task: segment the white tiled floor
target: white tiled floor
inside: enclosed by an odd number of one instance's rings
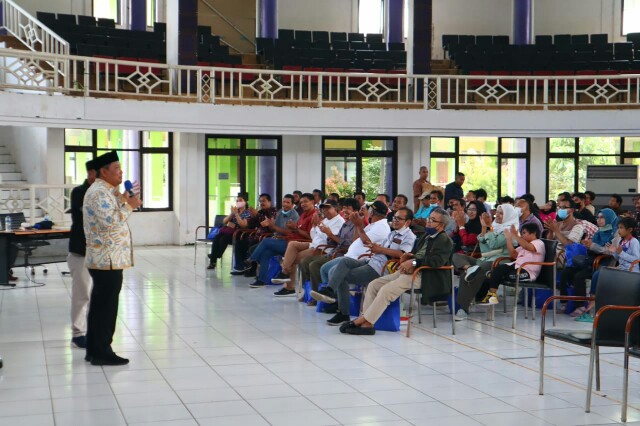
[[[484,322],[484,312],[473,313],[470,320],[458,324],[456,336],[451,336],[450,317],[440,313],[437,329],[432,329],[429,314],[422,325],[415,324],[411,340],[402,333],[380,333],[370,337],[346,336],[323,322],[329,317],[297,302],[294,298],[276,299],[271,294],[278,288],[248,289],[249,279],[229,276],[229,259],[215,272],[205,271],[203,254],[194,268],[192,247],[137,248],[135,268],[126,271],[114,348],[132,361],[125,367],[94,367],[83,361],[84,351],[69,348],[70,278],[61,276],[66,264],[50,265],[48,277],[38,273],[36,280],[46,283],[44,287],[30,288],[22,270],[16,272],[22,277],[16,290],[0,290],[0,350],[5,366],[0,372],[0,425],[241,425],[335,425],[339,424],[396,425],[552,425],[615,424],[619,421],[622,380],[622,358],[620,350],[604,351],[602,370],[603,391],[594,396],[592,413],[584,413],[587,351],[550,341],[547,347],[545,396],[537,395],[539,321],[525,320],[521,312],[516,333],[511,331],[511,317],[497,309],[495,323]],[[632,405],[640,409],[640,363],[634,360],[630,394]],[[630,409],[629,424],[640,424],[640,410]],[[559,315],[560,325],[576,326],[567,316]]]

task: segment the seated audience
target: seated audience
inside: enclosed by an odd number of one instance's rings
[[[465,198],[466,204],[470,203],[471,202],[476,201],[476,195],[475,190],[469,190],[466,195]]]
[[[539,218],[534,215],[533,210],[535,207],[535,203],[528,197],[523,196],[516,201],[516,205],[515,209],[519,216],[520,225],[519,229],[521,232],[523,225],[529,223],[533,223],[537,226],[539,231],[538,235],[542,235],[543,231],[544,231],[542,223]]]
[[[327,237],[329,233],[338,234],[345,221],[338,213],[336,207],[338,203],[333,200],[328,200],[319,206],[325,219],[320,219],[319,215],[313,216],[313,227],[310,232],[311,242],[305,241],[290,241],[287,246],[282,264],[282,270],[276,278],[272,279],[272,283],[280,283],[284,284],[284,289],[291,291],[295,291],[295,282],[297,271],[297,266],[304,258],[312,256],[317,248],[327,244]]]
[[[557,250],[564,250],[565,245],[573,243],[577,243],[581,241],[584,233],[584,227],[582,223],[575,219],[573,215],[575,208],[575,203],[570,199],[564,199],[558,203],[558,209],[555,221],[549,219],[544,223],[544,227],[548,230],[547,239],[556,240],[559,242]]]
[[[444,199],[444,205],[448,205],[448,201],[452,198],[457,198],[461,199],[465,197],[464,196],[462,186],[465,180],[465,176],[464,173],[456,172],[454,183],[453,181],[445,186]]]
[[[403,254],[411,251],[416,238],[409,228],[412,217],[411,210],[404,208],[399,210],[394,218],[391,231],[385,240],[380,243],[364,242],[372,256],[366,259],[354,260],[346,257],[337,262],[329,272],[328,287],[317,292],[313,291],[311,295],[314,299],[330,303],[338,302],[338,311],[335,316],[327,321],[328,325],[337,326],[350,320],[350,296],[349,283],[365,285],[383,274],[383,267],[389,258],[400,258]],[[364,239],[367,240],[366,233]]]
[[[317,291],[321,282],[320,270],[323,265],[331,260],[335,256],[347,251],[354,239],[356,230],[354,222],[351,219],[353,213],[357,213],[359,209],[359,204],[354,198],[347,198],[343,201],[342,216],[346,219],[340,230],[336,235],[329,227],[322,227],[321,229],[327,236],[327,247],[322,254],[308,257],[302,260],[299,265],[301,275],[301,279],[303,283],[308,280],[311,281],[312,290]],[[315,300],[309,303],[310,306],[315,306]]]
[[[253,212],[249,222],[248,229],[256,229],[256,232],[245,238],[236,239],[234,250],[236,267],[238,269],[231,270],[231,275],[236,275],[255,276],[255,270],[251,271],[252,267],[246,266],[242,268],[251,248],[259,243],[260,239],[266,234],[271,232],[269,227],[260,225],[264,220],[275,218],[278,210],[272,206],[272,200],[270,194],[262,193],[259,198],[259,204],[260,210]]]
[[[314,206],[317,210],[318,209],[320,204],[322,203],[324,199],[324,195],[322,191],[319,189],[315,189],[312,191],[313,197]]]
[[[329,194],[329,198],[332,199],[338,203],[340,202],[340,195],[338,193],[334,192],[333,192]]]
[[[543,222],[548,219],[555,220],[556,216],[557,205],[556,201],[548,200],[547,203],[540,207],[540,220]]]
[[[413,271],[420,266],[438,267],[449,265],[453,244],[451,240],[446,234],[445,229],[450,219],[445,210],[437,207],[431,214],[426,225],[436,230],[434,233],[425,233],[417,242],[414,249],[400,258],[400,265],[395,273],[375,279],[367,287],[363,305],[363,314],[356,319],[343,324],[339,329],[343,333],[358,335],[375,335],[375,324],[389,304],[399,298],[403,293],[411,288]],[[429,303],[434,298],[451,293],[450,271],[444,270],[432,270],[419,273],[414,284],[416,288],[422,288],[422,303]]]
[[[301,206],[300,205],[300,199],[302,195],[302,192],[298,190],[294,190],[292,194],[294,199],[294,208],[298,215],[301,215],[303,211]]]
[[[485,213],[486,212],[491,215],[492,213],[491,205],[487,202],[488,193],[482,188],[475,190],[476,198],[476,200],[484,204],[485,209]]]
[[[618,224],[618,236],[606,247],[608,251],[618,263],[617,269],[630,271],[632,263],[640,258],[640,243],[633,235],[633,231],[638,224],[632,218],[622,217]],[[581,316],[576,317],[576,321],[585,322],[593,322],[593,317],[588,311],[592,311],[595,305],[595,301],[590,301],[586,310]],[[591,281],[590,295],[595,296],[597,288],[599,274],[599,270],[593,273]],[[633,268],[633,272],[640,272],[637,263]]]
[[[438,190],[432,190],[429,194],[423,193],[421,197],[422,205],[418,211],[414,215],[414,222],[413,226],[414,230],[421,232],[423,231],[427,220],[430,216],[430,212],[437,208],[443,208],[443,194]]]
[[[589,190],[585,191],[585,197],[586,195],[585,204],[586,208],[593,214],[595,215],[595,208],[592,203],[596,198],[596,194],[592,191],[587,191]]]
[[[212,270],[216,268],[217,262],[223,255],[227,247],[232,241],[233,234],[239,229],[246,229],[249,224],[249,220],[251,217],[251,213],[247,207],[248,194],[244,193],[239,193],[236,199],[236,203],[231,209],[231,213],[223,219],[223,225],[220,229],[218,234],[214,237],[209,257],[210,261],[207,269]]]
[[[593,213],[591,213],[589,209],[586,208],[586,193],[575,192],[573,196],[573,200],[576,205],[576,211],[574,212],[574,216],[576,219],[580,219],[591,223],[596,224],[596,218]]]
[[[574,296],[586,296],[586,280],[591,278],[593,274],[592,263],[597,255],[608,253],[607,246],[614,238],[617,230],[618,218],[613,210],[604,207],[598,214],[597,218],[598,230],[591,239],[583,239],[582,244],[587,247],[589,254],[585,261],[579,263],[577,258],[571,266],[567,266],[562,270],[560,284],[560,295],[568,295],[567,289],[570,285],[574,290]],[[572,312],[572,316],[581,316],[586,310],[583,306],[577,308]],[[560,309],[564,311],[564,305]]]
[[[399,209],[407,207],[408,199],[405,195],[401,194],[398,194],[394,199],[391,206],[391,210],[388,214],[387,216],[387,220],[390,224],[391,223],[395,214]]]
[[[622,203],[623,201],[621,196],[617,194],[613,194],[610,198],[608,205],[608,207],[612,209],[616,214],[616,215],[621,216],[624,214],[624,210],[622,207]]]
[[[466,208],[467,221],[465,215],[461,212],[456,212],[452,215],[458,229],[454,233],[452,239],[454,243],[454,250],[459,251],[470,255],[474,252],[478,242],[477,236],[482,232],[482,225],[480,219],[481,215],[485,213],[484,204],[478,201],[471,201]]]
[[[482,256],[477,259],[464,254],[454,253],[452,260],[455,267],[461,272],[460,284],[456,302],[461,306],[454,317],[457,322],[467,319],[470,305],[473,299],[479,296],[483,299],[489,287],[489,281],[486,277],[496,259],[510,255],[503,230],[519,225],[519,220],[514,207],[509,204],[503,204],[496,209],[496,217],[492,224],[490,215],[486,213],[482,214],[482,230],[478,238],[480,250]]]
[[[499,300],[497,294],[497,290],[500,284],[506,281],[513,282],[516,280],[519,268],[527,262],[543,262],[545,255],[545,247],[543,241],[540,240],[540,235],[538,227],[533,223],[529,223],[521,225],[520,236],[519,236],[515,225],[503,230],[507,248],[511,257],[516,259],[514,262],[500,264],[491,271],[489,289],[486,295],[480,304],[498,304]],[[520,273],[520,282],[530,282],[536,280],[541,270],[541,265],[524,265],[524,267]],[[518,247],[514,249],[513,240],[516,240]]]

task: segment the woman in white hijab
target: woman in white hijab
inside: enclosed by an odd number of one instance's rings
[[[467,319],[470,303],[477,295],[484,296],[488,288],[488,281],[485,274],[490,271],[494,260],[500,257],[509,257],[504,231],[514,225],[519,227],[519,216],[512,204],[502,204],[497,208],[495,220],[491,222],[491,217],[486,213],[482,215],[482,233],[477,237],[482,257],[477,259],[457,253],[453,255],[453,264],[461,273],[457,301],[459,308],[456,313],[455,320],[460,321]],[[487,281],[487,286],[482,285]]]

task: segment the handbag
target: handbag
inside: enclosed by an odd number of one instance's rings
[[[582,244],[576,243],[566,245],[565,250],[565,265],[569,267],[573,267],[573,260],[577,255],[581,255],[586,256],[587,254],[587,247]]]
[[[595,258],[589,255],[585,255],[579,254],[578,255],[574,255],[572,260],[572,264],[571,266],[578,269],[590,269],[593,267],[593,263],[595,259]]]
[[[215,226],[211,228],[210,229],[208,236],[207,234],[207,239],[212,240],[219,234],[221,227],[222,226]]]

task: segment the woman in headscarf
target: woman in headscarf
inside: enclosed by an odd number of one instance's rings
[[[486,212],[481,215],[481,229],[477,239],[482,256],[478,259],[457,253],[453,255],[453,264],[461,273],[457,301],[460,306],[454,318],[458,321],[466,319],[468,314],[471,301],[478,296],[482,297],[487,293],[489,282],[486,277],[486,273],[490,271],[494,260],[500,257],[509,257],[509,252],[506,245],[504,230],[509,229],[512,225],[519,226],[519,215],[512,204],[502,204],[497,208],[495,221],[491,222],[491,217]]]
[[[585,239],[580,242],[588,248],[588,265],[580,264],[574,264],[564,268],[561,275],[560,290],[560,295],[567,295],[567,288],[573,286],[575,296],[586,296],[586,280],[591,278],[593,274],[592,263],[594,258],[600,254],[608,254],[607,244],[613,240],[616,234],[619,219],[613,209],[605,208],[600,211],[596,217],[598,228],[591,240]],[[585,306],[580,306],[571,312],[571,316],[579,317],[586,312]],[[565,306],[561,306],[561,310],[564,310]]]
[[[466,216],[461,212],[457,212],[453,216],[457,226],[458,230],[454,233],[453,240],[459,240],[462,247],[462,251],[469,254],[474,252],[474,249],[478,243],[478,237],[482,231],[482,224],[480,219],[481,215],[485,213],[485,208],[483,203],[478,201],[470,201],[465,210]]]

